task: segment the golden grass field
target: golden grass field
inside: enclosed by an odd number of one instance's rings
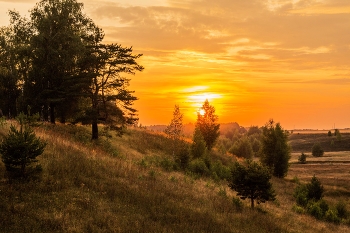
[[[342,162],[350,161],[350,157],[347,152],[329,153],[319,160],[333,159],[338,163],[326,161],[319,164],[316,159],[306,158],[311,163],[303,164],[296,163],[299,153],[293,154],[288,175],[285,179],[272,178],[273,184],[277,194],[277,201],[260,205],[254,210],[249,209],[249,201],[243,201],[243,209],[234,204],[235,193],[228,188],[226,181],[215,181],[208,177],[196,178],[181,171],[166,171],[159,165],[162,160],[171,158],[164,149],[168,144],[164,137],[144,130],[130,129],[122,138],[114,137],[108,139],[103,137],[96,143],[89,142],[89,129],[76,126],[44,125],[36,129],[37,135],[48,142],[45,152],[39,159],[43,169],[41,177],[25,183],[17,182],[9,183],[6,178],[0,178],[0,232],[240,232],[244,233],[249,232],[350,232],[349,224],[345,223],[338,225],[318,220],[306,214],[299,214],[293,211],[294,200],[293,193],[296,186],[295,176],[302,182],[307,182],[315,173],[325,187],[325,199],[333,204],[343,199],[350,211],[350,164]],[[4,164],[0,163],[0,176],[5,173]],[[9,125],[0,130],[0,135],[5,135]]]

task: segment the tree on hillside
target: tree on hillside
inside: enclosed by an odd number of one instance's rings
[[[194,132],[193,137],[193,141],[191,145],[191,154],[194,159],[203,157],[206,155],[207,151],[207,149],[205,141],[203,136],[199,128],[197,127],[196,126]]]
[[[219,130],[220,126],[221,125],[216,122],[218,121],[218,117],[215,113],[215,109],[214,107],[210,105],[208,100],[206,100],[197,115],[197,121],[196,126],[200,131],[203,137],[206,144],[207,149],[210,150],[212,149],[214,145],[220,134]]]
[[[229,187],[237,192],[237,194],[243,200],[247,198],[251,200],[251,208],[254,208],[254,200],[256,200],[258,204],[263,203],[267,201],[275,200],[275,195],[271,181],[270,183],[271,176],[269,168],[259,163],[248,160],[246,165],[243,165],[237,162],[233,165],[231,172],[231,180],[229,180]]]
[[[19,116],[20,130],[16,129],[15,126],[11,126],[9,134],[5,137],[0,145],[0,153],[2,157],[2,160],[6,167],[7,172],[23,177],[27,175],[28,167],[37,161],[36,157],[43,153],[46,143],[36,136],[35,132],[25,123],[24,114]]]
[[[262,142],[262,152],[260,160],[263,164],[269,166],[273,171],[273,175],[277,177],[285,177],[287,174],[289,166],[290,152],[290,147],[288,144],[288,132],[284,131],[279,123],[276,124],[272,119],[263,127]]]
[[[93,33],[94,29],[94,23],[82,12],[83,4],[74,0],[42,0],[31,10],[31,21],[34,33],[30,41],[32,62],[31,61],[32,68],[29,74],[29,78],[25,83],[25,90],[27,104],[34,101],[36,103],[35,110],[39,113],[44,105],[44,119],[50,118],[51,123],[55,123],[56,119],[56,113],[60,110],[61,121],[65,123],[66,113],[82,94],[83,88],[90,84],[90,78],[80,75],[80,68],[79,64],[84,54],[87,40]]]
[[[120,132],[125,125],[132,125],[139,119],[135,117],[136,109],[132,108],[132,104],[137,98],[133,95],[134,91],[128,90],[130,80],[120,75],[122,73],[134,75],[137,71],[141,71],[145,68],[135,61],[143,55],[141,54],[133,54],[133,47],[124,47],[118,44],[102,44],[104,34],[102,30],[96,27],[94,32],[94,36],[90,42],[83,64],[83,75],[91,78],[90,86],[85,90],[91,101],[91,106],[88,110],[86,115],[89,119],[92,125],[92,139],[98,139],[98,123],[101,121],[111,125]]]
[[[21,102],[20,100],[22,85],[24,81],[28,77],[28,73],[30,69],[30,56],[31,52],[29,43],[33,32],[30,21],[20,16],[18,12],[13,11],[9,11],[10,21],[10,26],[0,28],[0,108],[7,117],[16,117],[18,108],[21,108]]]
[[[172,139],[173,143],[172,148],[173,146],[173,152],[175,155],[175,151],[177,147],[177,145],[181,138],[183,129],[183,115],[180,111],[179,105],[175,105],[173,113],[173,117],[170,123],[166,128],[165,131],[164,131],[169,138]]]
[[[242,158],[250,159],[253,157],[254,153],[252,146],[248,137],[246,136],[244,136],[234,143],[232,147],[230,148],[229,152],[239,157],[244,157]]]

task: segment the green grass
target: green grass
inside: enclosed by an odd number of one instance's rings
[[[115,137],[108,139],[102,136],[99,142],[93,143],[85,139],[90,129],[80,126],[44,125],[36,129],[37,135],[48,142],[44,155],[38,157],[43,169],[41,177],[25,182],[8,181],[5,177],[0,179],[0,232],[146,232],[290,232],[349,232],[349,228],[344,224],[338,225],[317,221],[308,216],[302,216],[293,211],[292,189],[296,184],[287,180],[273,179],[277,192],[278,202],[264,204],[256,210],[250,210],[249,203],[245,201],[239,202],[224,181],[215,181],[208,177],[195,179],[184,172],[164,168],[167,160],[171,160],[171,156],[166,148],[168,140],[158,134],[130,129],[123,138]],[[0,162],[0,177],[5,173],[5,166]],[[0,130],[0,135],[5,135],[7,131],[6,127]]]

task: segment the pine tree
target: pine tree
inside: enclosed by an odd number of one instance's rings
[[[173,154],[175,154],[175,152],[179,143],[183,129],[183,115],[180,111],[179,105],[175,105],[173,115],[173,117],[170,123],[166,128],[164,132],[166,133],[168,137],[172,140]]]
[[[20,129],[18,130],[15,126],[11,125],[9,134],[5,137],[0,145],[0,153],[2,157],[2,161],[5,163],[6,169],[9,173],[13,173],[22,177],[26,176],[27,168],[32,164],[38,161],[36,158],[43,153],[46,143],[36,136],[35,132],[27,125],[26,126],[24,122],[24,118],[20,119]]]
[[[258,204],[266,202],[266,201],[275,200],[275,194],[270,181],[271,177],[270,173],[269,168],[259,163],[248,160],[246,166],[239,164],[241,163],[236,162],[233,167],[231,171],[232,176],[229,182],[229,187],[237,192],[237,194],[243,200],[247,198],[251,199],[251,208],[254,208],[254,200],[257,200]]]

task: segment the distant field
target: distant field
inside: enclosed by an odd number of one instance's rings
[[[340,130],[341,136],[341,140],[339,141],[336,136],[333,135],[335,131],[332,131],[332,136],[328,136],[328,131],[304,131],[303,132],[295,131],[289,136],[289,142],[292,147],[292,152],[298,152],[311,153],[312,147],[315,143],[320,143],[322,148],[325,152],[340,151],[350,151],[350,135],[349,130]]]

